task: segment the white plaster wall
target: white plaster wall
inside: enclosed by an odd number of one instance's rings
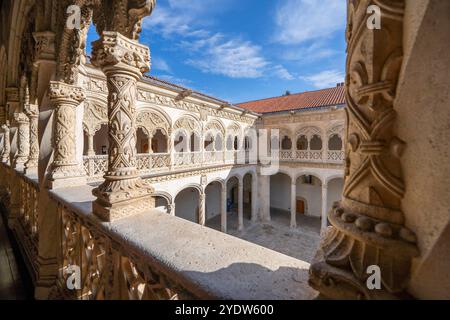
[[[300,183],[300,180],[298,181],[297,186],[297,196],[305,199],[307,203],[306,204],[306,215],[320,217],[322,209],[322,189],[320,181],[317,178],[313,177],[313,183],[312,185]]]
[[[273,208],[289,211],[291,202],[291,180],[289,176],[282,174],[279,174],[271,176],[270,181],[270,207]]]
[[[218,183],[213,183],[209,185],[208,185],[206,189],[206,219],[209,219],[215,216],[220,215],[221,211],[221,185]]]
[[[184,190],[179,194],[177,196],[175,200],[176,207],[175,214],[176,216],[190,221],[198,224],[198,210],[199,194],[197,189],[191,188],[188,189]]]

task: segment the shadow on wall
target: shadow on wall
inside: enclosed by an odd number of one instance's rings
[[[200,291],[206,291],[207,296],[215,298],[235,300],[307,300],[315,299],[319,293],[308,286],[308,274],[309,264],[305,263],[304,268],[286,267],[281,267],[276,270],[272,270],[258,264],[250,263],[234,263],[229,266],[213,272],[208,272],[186,271],[185,273],[187,280],[193,283]]]

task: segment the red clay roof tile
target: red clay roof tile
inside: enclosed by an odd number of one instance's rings
[[[237,104],[237,106],[259,113],[269,113],[283,111],[295,110],[318,107],[332,106],[345,104],[345,86],[337,86],[337,87],[288,95],[279,97],[276,97],[253,101]]]

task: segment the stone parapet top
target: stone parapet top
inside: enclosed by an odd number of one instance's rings
[[[97,226],[115,240],[139,254],[143,261],[160,270],[199,297],[223,299],[281,299],[314,299],[318,293],[308,286],[308,275],[309,263],[293,258],[260,246],[155,210],[109,223],[102,222],[92,214],[92,203],[95,199],[90,186],[84,186],[48,191],[54,199]]]

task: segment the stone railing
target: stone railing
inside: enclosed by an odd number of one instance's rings
[[[284,255],[228,235],[155,210],[109,223],[101,222],[92,212],[92,187],[84,186],[50,191],[50,199],[56,202],[59,229],[54,240],[58,242],[58,273],[57,287],[51,297],[70,299],[124,299],[128,300],[155,299],[313,299],[317,293],[307,285],[308,263]],[[76,271],[80,272],[80,290],[69,290],[67,285],[70,276]],[[182,233],[183,237],[173,236]],[[291,281],[295,277],[299,282]]]
[[[297,162],[306,162],[329,163],[338,163],[343,164],[345,158],[344,151],[308,150],[280,150],[280,161]]]
[[[19,239],[22,251],[26,256],[27,260],[30,264],[32,272],[32,277],[35,278],[37,274],[37,264],[39,241],[39,221],[38,217],[39,185],[36,176],[27,176],[20,172],[13,170],[10,176],[11,196],[9,205],[10,205],[11,214],[14,215],[14,221],[8,221],[12,224],[15,236]]]
[[[238,164],[239,161],[238,152],[234,151],[215,151],[193,152],[173,153],[173,155],[168,153],[138,154],[136,158],[136,162],[137,168],[141,174],[157,174],[179,169],[186,169],[198,166],[206,166]],[[284,150],[280,150],[279,161],[296,162],[332,163],[343,164],[345,156],[343,151]],[[102,178],[108,167],[108,155],[96,155],[94,156],[84,156],[83,164],[86,174],[91,181]],[[249,152],[247,151],[241,155],[243,164],[250,164]]]
[[[329,150],[327,153],[327,161],[330,162],[343,163],[345,159],[345,155],[344,151],[337,151]]]

